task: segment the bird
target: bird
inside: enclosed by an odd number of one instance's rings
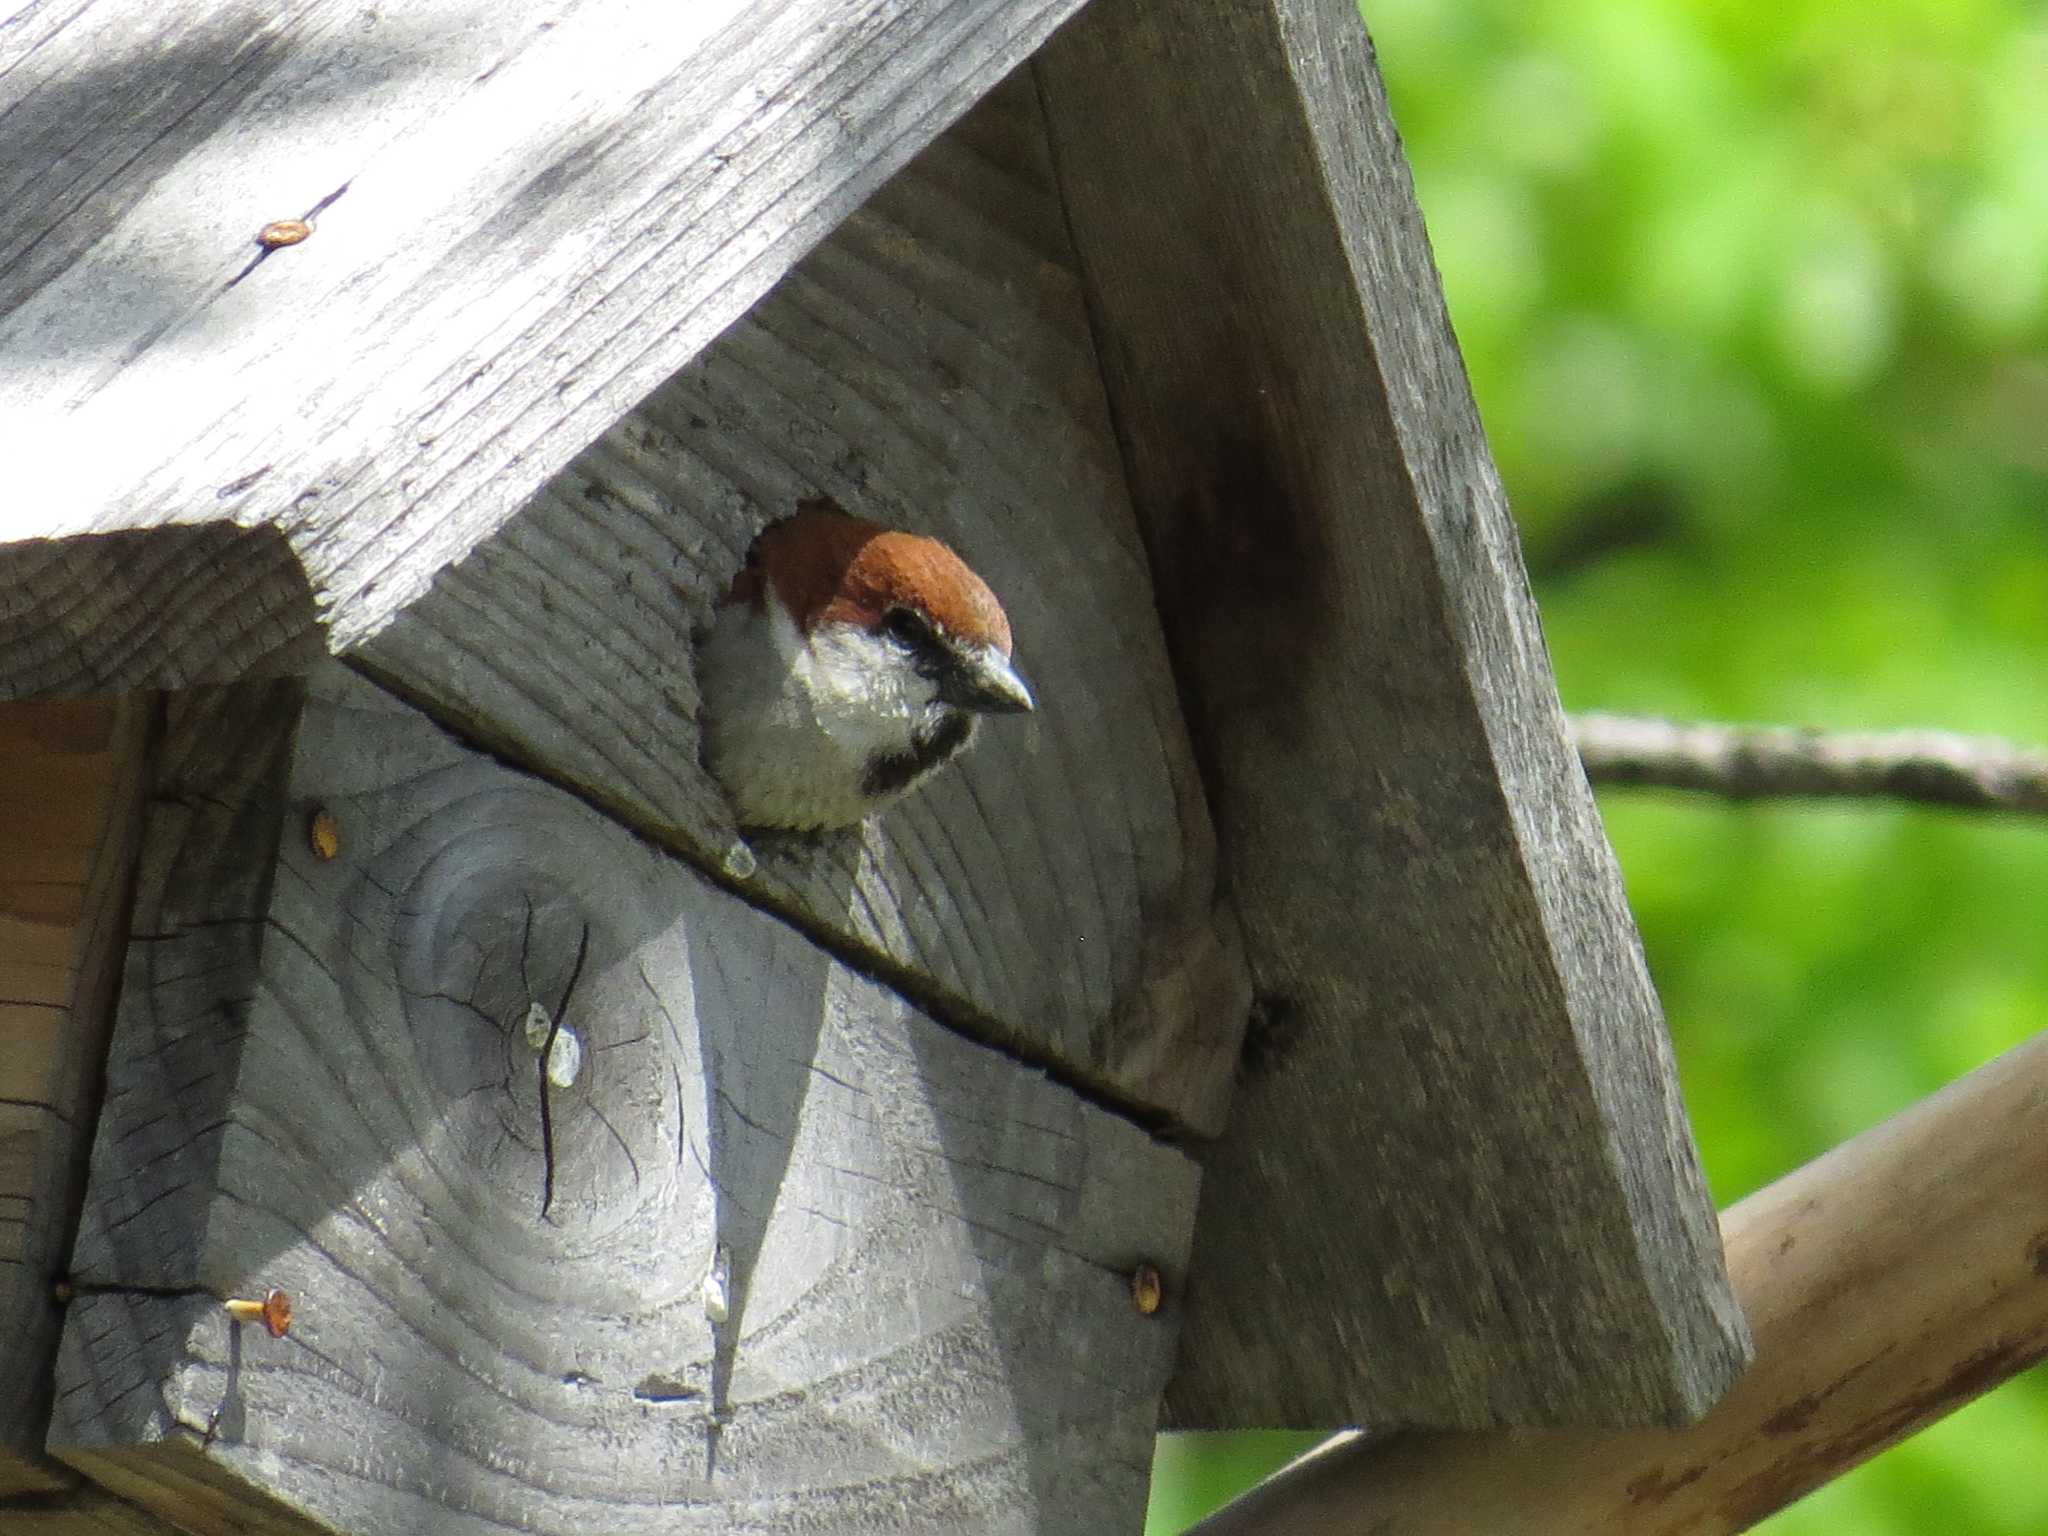
[[[1012,661],[1011,625],[993,591],[954,551],[934,538],[882,526],[819,495],[761,530],[698,642],[699,728],[703,763],[725,791],[741,827],[811,833],[854,826],[909,792],[970,745],[982,715],[1033,711],[1035,697]]]

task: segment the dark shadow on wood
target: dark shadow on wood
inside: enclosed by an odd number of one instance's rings
[[[41,1454],[51,1410],[51,1374],[62,1318],[51,1282],[68,1264],[80,1217],[115,1000],[122,971],[157,711],[153,696],[139,694],[0,706],[0,842],[8,853],[0,878],[0,972],[4,972],[7,1048],[0,1052],[0,1495],[62,1490],[71,1478]]]
[[[0,544],[0,698],[186,688],[303,670],[324,654],[315,601],[301,564],[280,532],[268,526],[245,530],[223,522]]]

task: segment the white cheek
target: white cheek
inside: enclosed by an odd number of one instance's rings
[[[825,733],[864,762],[876,751],[901,751],[937,696],[936,685],[918,672],[904,652],[880,636],[848,626],[833,626],[815,632],[807,648],[800,647],[792,659],[792,671]]]
[[[937,693],[901,650],[871,633],[842,626],[816,632],[807,643],[785,611],[771,602],[765,611],[734,604],[720,610],[698,656],[707,762],[732,795],[743,816],[768,825],[833,825],[854,823],[875,806],[864,785],[873,760],[909,751]]]

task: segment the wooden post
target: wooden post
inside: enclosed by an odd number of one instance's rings
[[[1384,1442],[1355,1439],[1315,1455],[1195,1528],[1204,1536],[1565,1536],[1595,1531],[1685,1536],[1732,1536],[2048,1355],[2048,1035],[2041,1036],[1731,1208],[1723,1223],[1732,1275],[1757,1340],[1757,1363],[1714,1412],[1687,1430],[1398,1436]]]
[[[1510,518],[1471,399],[1371,50],[1353,0],[1097,0],[1042,51],[1036,67],[1129,476],[1261,1009],[1230,1133],[1208,1160],[1185,1347],[1169,1410],[1182,1427],[1663,1422],[1696,1417],[1723,1393],[1746,1357],[1658,1006],[1613,859],[1565,728]]]
[[[0,965],[0,1192],[0,1495],[61,1488],[66,1477],[42,1457],[60,1315],[51,1293],[51,1280],[64,1269],[81,1201],[114,993],[124,948],[152,711],[148,698],[132,696],[0,706]]]
[[[457,744],[415,712],[336,667],[315,676],[302,721],[288,687],[173,699],[60,1365],[53,1452],[112,1491],[183,1525],[391,1532],[462,1517],[532,1531],[1046,1531],[1138,1528],[1158,1401],[1172,1357],[1196,1178],[1192,1162],[1032,1071],[952,1033],[566,795]],[[286,1290],[295,1316],[282,1338],[226,1314],[220,1300]],[[1130,1275],[1143,1262],[1162,1270],[1169,1305],[1150,1316],[1133,1303]]]

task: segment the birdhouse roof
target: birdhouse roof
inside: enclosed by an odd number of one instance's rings
[[[0,556],[14,577],[64,535],[183,528],[171,539],[115,541],[84,585],[93,621],[46,608],[67,600],[50,580],[14,581],[17,646],[0,649],[0,692],[16,694],[188,683],[363,640],[512,515],[552,474],[740,316],[830,229],[1043,40],[1080,0],[690,0],[600,0],[568,8],[526,0],[432,0],[378,11],[340,2],[228,8],[199,0],[109,0],[18,16],[5,34],[0,387],[13,479],[0,522]],[[210,573],[230,547],[240,575],[229,592]],[[67,627],[63,646],[34,643],[54,617]],[[292,222],[311,230],[298,244],[269,244]]]

